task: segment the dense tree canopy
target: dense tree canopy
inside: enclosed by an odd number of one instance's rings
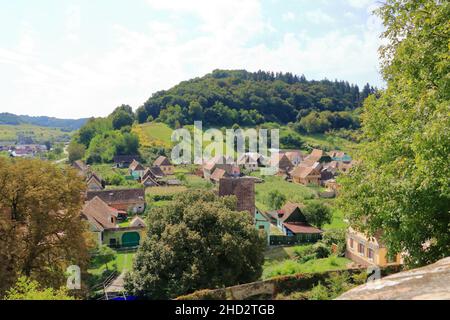
[[[59,288],[65,281],[65,270],[69,265],[76,264],[83,269],[86,265],[87,253],[86,226],[80,219],[80,212],[82,205],[85,185],[73,169],[61,169],[47,161],[21,159],[13,160],[0,158],[0,297],[4,291],[14,284],[19,273],[37,281],[45,287]]]
[[[331,223],[332,217],[332,213],[330,209],[326,204],[316,201],[310,201],[303,210],[307,221],[311,224],[319,228],[320,228],[327,223]]]
[[[250,215],[246,212],[236,212],[236,197],[219,197],[213,192],[191,191],[177,197],[172,203],[162,208],[154,209],[151,215],[146,239],[136,254],[133,270],[126,278],[126,289],[131,293],[155,299],[173,298],[200,289],[227,286],[254,281],[261,277],[266,239],[253,225]]]
[[[384,35],[388,42],[381,50],[383,74],[388,86],[377,99],[372,95],[365,103],[362,119],[364,138],[369,141],[362,145],[360,152],[361,163],[349,176],[344,178],[341,200],[342,205],[350,215],[351,223],[373,235],[382,230],[382,238],[391,253],[406,252],[408,264],[427,264],[450,254],[450,113],[450,55],[449,50],[450,28],[450,1],[410,0],[389,0],[378,11],[386,27]]]
[[[87,122],[74,136],[69,147],[69,157],[71,161],[86,158],[87,163],[95,163],[112,162],[114,155],[119,155],[138,154],[139,144],[139,139],[134,133],[130,132],[131,126],[134,121],[134,115],[131,107],[127,105],[123,105],[116,108],[111,115],[105,118],[90,118]]]
[[[350,111],[360,106],[362,101],[370,94],[376,90],[368,84],[361,93],[358,86],[342,81],[307,81],[304,76],[299,77],[289,73],[274,73],[261,71],[253,73],[242,70],[229,71],[225,70],[216,70],[203,77],[185,81],[166,91],[157,92],[141,107],[136,112],[136,118],[141,123],[146,122],[149,116],[172,126],[190,124],[195,120],[203,120],[208,126],[230,126],[235,123],[246,126],[256,125],[266,121],[272,121],[285,124],[289,122],[294,122],[312,111]]]

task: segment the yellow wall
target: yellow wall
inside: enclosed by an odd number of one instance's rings
[[[376,265],[381,267],[386,266],[392,264],[401,264],[401,255],[397,253],[396,261],[389,262],[387,258],[387,248],[378,245],[370,241],[371,246],[369,247],[368,244],[369,242],[367,238],[361,237],[359,233],[357,234],[353,233],[346,235],[346,243],[347,257],[351,258],[354,262],[359,263],[364,262],[369,265]],[[364,245],[364,253],[363,255],[358,252],[358,244],[361,243]],[[370,248],[373,250],[373,260],[369,259],[368,250]],[[351,237],[353,240],[353,248],[351,248],[350,243]]]

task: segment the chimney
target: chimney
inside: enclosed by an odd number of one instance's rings
[[[246,177],[236,178],[230,178],[228,177],[220,179],[219,186],[219,196],[227,196],[232,195],[236,196],[237,200],[237,211],[248,211],[253,218],[256,210],[255,203],[255,192],[254,179]]]

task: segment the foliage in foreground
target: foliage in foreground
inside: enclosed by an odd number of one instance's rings
[[[65,273],[67,266],[75,264],[85,271],[88,258],[88,246],[87,229],[85,225],[80,219],[80,212],[82,207],[85,185],[73,169],[62,169],[48,162],[36,160],[17,159],[13,160],[0,158],[0,295],[15,283],[19,274],[26,276],[46,287],[59,288],[66,280]]]
[[[228,286],[255,281],[261,276],[266,244],[264,236],[255,229],[248,213],[236,211],[236,197],[218,197],[213,191],[190,191],[181,195],[176,196],[174,201],[162,208],[155,208],[152,212],[152,217],[149,225],[147,237],[136,255],[132,272],[126,278],[126,290],[133,294],[154,299],[163,299],[175,297],[201,289]]]
[[[52,288],[41,288],[38,282],[30,279],[26,277],[22,276],[17,280],[16,284],[12,288],[8,290],[3,300],[75,300],[75,297],[70,296],[66,288],[62,287],[56,290]]]
[[[372,96],[366,100],[362,117],[362,130],[367,143],[363,144],[360,153],[361,164],[341,181],[343,186],[340,198],[343,210],[350,213],[350,221],[358,228],[373,235],[383,230],[382,239],[392,255],[401,252],[407,252],[406,261],[410,266],[428,264],[450,255],[450,161],[450,78],[450,55],[449,51],[450,27],[448,20],[450,13],[450,1],[409,0],[389,0],[378,11],[386,27],[384,35],[389,44],[381,48],[383,69],[383,74],[388,86],[378,99]]]

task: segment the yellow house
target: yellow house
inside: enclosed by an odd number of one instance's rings
[[[358,264],[366,266],[375,265],[381,267],[390,265],[403,264],[401,254],[397,254],[394,259],[390,259],[387,254],[387,249],[381,241],[379,236],[369,237],[362,233],[357,231],[350,227],[349,228],[346,235],[346,257]]]
[[[160,156],[154,161],[153,166],[158,167],[160,168],[165,175],[172,175],[174,172],[174,166],[173,166],[168,158],[163,156]]]

